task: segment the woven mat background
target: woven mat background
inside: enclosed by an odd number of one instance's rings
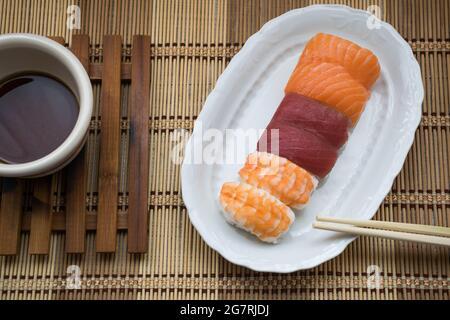
[[[382,8],[382,19],[392,24],[411,45],[421,66],[426,93],[423,111],[423,119],[404,167],[377,213],[376,219],[450,226],[450,4],[448,0],[297,1],[293,0],[178,0],[130,1],[0,0],[0,33],[29,32],[50,36],[63,36],[70,42],[71,31],[66,28],[66,10],[69,4],[80,5],[82,15],[82,28],[75,32],[90,35],[92,49],[90,58],[94,61],[101,60],[102,35],[112,33],[122,34],[124,43],[124,60],[128,60],[132,34],[149,34],[152,38],[151,111],[150,226],[149,253],[140,257],[126,254],[126,233],[119,234],[117,255],[94,254],[94,235],[89,233],[86,255],[64,255],[64,234],[53,234],[50,256],[32,256],[27,254],[28,234],[23,233],[21,254],[16,257],[0,257],[0,299],[249,299],[450,299],[450,265],[449,250],[437,247],[362,237],[355,241],[338,257],[314,269],[286,275],[256,273],[227,262],[203,242],[190,223],[181,199],[179,168],[170,161],[171,134],[175,128],[191,129],[205,99],[229,61],[250,35],[257,31],[263,23],[291,9],[317,3],[338,3],[364,9],[373,4]],[[89,185],[89,209],[95,211],[97,186],[96,173],[99,140],[94,130],[88,142],[90,164]],[[69,265],[79,265],[82,272],[82,290],[65,289],[66,270]],[[367,267],[377,265],[381,268],[382,284],[380,291],[367,289]],[[61,176],[54,175],[54,198],[56,215],[63,204]],[[126,115],[128,86],[123,84],[123,114]],[[126,170],[122,170],[120,192],[126,191]],[[97,115],[100,92],[100,84],[94,86]],[[122,210],[126,210],[126,199],[122,199]],[[121,167],[126,168],[126,158]],[[127,148],[124,138],[123,149]]]

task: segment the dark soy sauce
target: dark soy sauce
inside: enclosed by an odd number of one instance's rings
[[[49,154],[62,144],[72,131],[78,118],[79,109],[76,97],[66,85],[59,81],[43,74],[29,73],[16,75],[1,82],[0,87],[0,161],[13,164],[25,163],[39,159]]]

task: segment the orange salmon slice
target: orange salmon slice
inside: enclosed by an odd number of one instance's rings
[[[345,68],[337,64],[325,62],[312,62],[305,63],[295,70],[291,76],[285,89],[285,93],[295,93],[309,97],[330,106],[346,115],[352,122],[355,125],[364,109],[364,107],[370,96],[370,92],[347,72]]]
[[[371,51],[352,42],[334,35],[329,34],[319,33],[312,38],[307,44],[300,58],[296,68],[299,68],[301,65],[312,62],[327,62],[341,65],[355,80],[362,84],[365,88],[369,90],[380,76],[381,69],[377,57]]]

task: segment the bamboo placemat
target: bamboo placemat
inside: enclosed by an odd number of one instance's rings
[[[376,219],[450,226],[450,5],[448,0],[295,1],[291,0],[242,0],[180,1],[174,0],[134,1],[0,0],[0,33],[29,32],[50,36],[61,36],[70,41],[72,34],[88,34],[91,42],[91,62],[102,61],[103,34],[121,34],[123,43],[123,61],[129,61],[133,34],[150,35],[152,40],[151,77],[150,185],[149,240],[148,255],[129,255],[126,250],[126,233],[118,233],[116,255],[95,254],[95,236],[88,232],[85,255],[68,255],[64,253],[64,233],[52,234],[49,256],[28,255],[29,234],[23,232],[20,255],[13,257],[0,257],[0,299],[320,299],[450,299],[450,250],[431,246],[362,237],[355,241],[338,257],[313,269],[285,275],[259,273],[228,263],[202,241],[190,223],[181,198],[179,166],[172,164],[170,151],[174,144],[172,133],[179,128],[191,130],[205,99],[229,61],[250,35],[257,31],[266,21],[291,9],[318,3],[339,3],[366,10],[370,4],[380,6],[382,19],[392,24],[410,44],[421,66],[426,93],[421,124],[406,162],[391,191],[377,212]],[[98,137],[95,133],[99,112],[101,84],[94,84],[95,117],[86,150],[89,159],[88,182],[88,209],[95,212],[97,201]],[[73,31],[66,28],[67,8],[72,3],[81,8],[81,29]],[[76,264],[81,268],[81,290],[66,289],[67,267]],[[64,204],[61,174],[53,176],[53,203],[56,216]],[[381,287],[378,291],[367,287],[367,270],[374,264],[381,272]],[[120,192],[126,195],[127,158],[121,158]],[[130,86],[124,83],[121,114],[127,115]],[[126,210],[127,196],[119,198],[122,210]],[[128,145],[124,141],[120,147],[127,151]]]

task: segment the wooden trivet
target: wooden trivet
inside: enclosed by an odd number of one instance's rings
[[[71,50],[78,58],[88,72],[92,81],[102,81],[101,93],[100,114],[101,119],[98,204],[97,213],[88,212],[86,204],[87,165],[85,149],[63,171],[66,176],[65,212],[54,216],[51,199],[52,185],[52,176],[29,180],[33,190],[32,205],[33,211],[26,213],[24,200],[26,191],[27,180],[5,178],[1,180],[2,195],[0,201],[0,255],[16,255],[20,247],[20,232],[30,232],[28,252],[31,254],[49,254],[51,233],[65,231],[66,236],[65,245],[66,253],[83,253],[85,249],[86,230],[96,231],[96,252],[113,253],[116,249],[116,235],[118,230],[128,230],[128,253],[146,253],[148,244],[149,138],[150,50],[150,38],[146,36],[133,36],[131,63],[122,63],[122,43],[120,35],[104,35],[103,63],[89,63],[89,37],[85,35],[73,35]],[[119,191],[121,120],[121,81],[131,81],[129,112],[128,213],[118,213]],[[64,38],[52,38],[64,46]]]

